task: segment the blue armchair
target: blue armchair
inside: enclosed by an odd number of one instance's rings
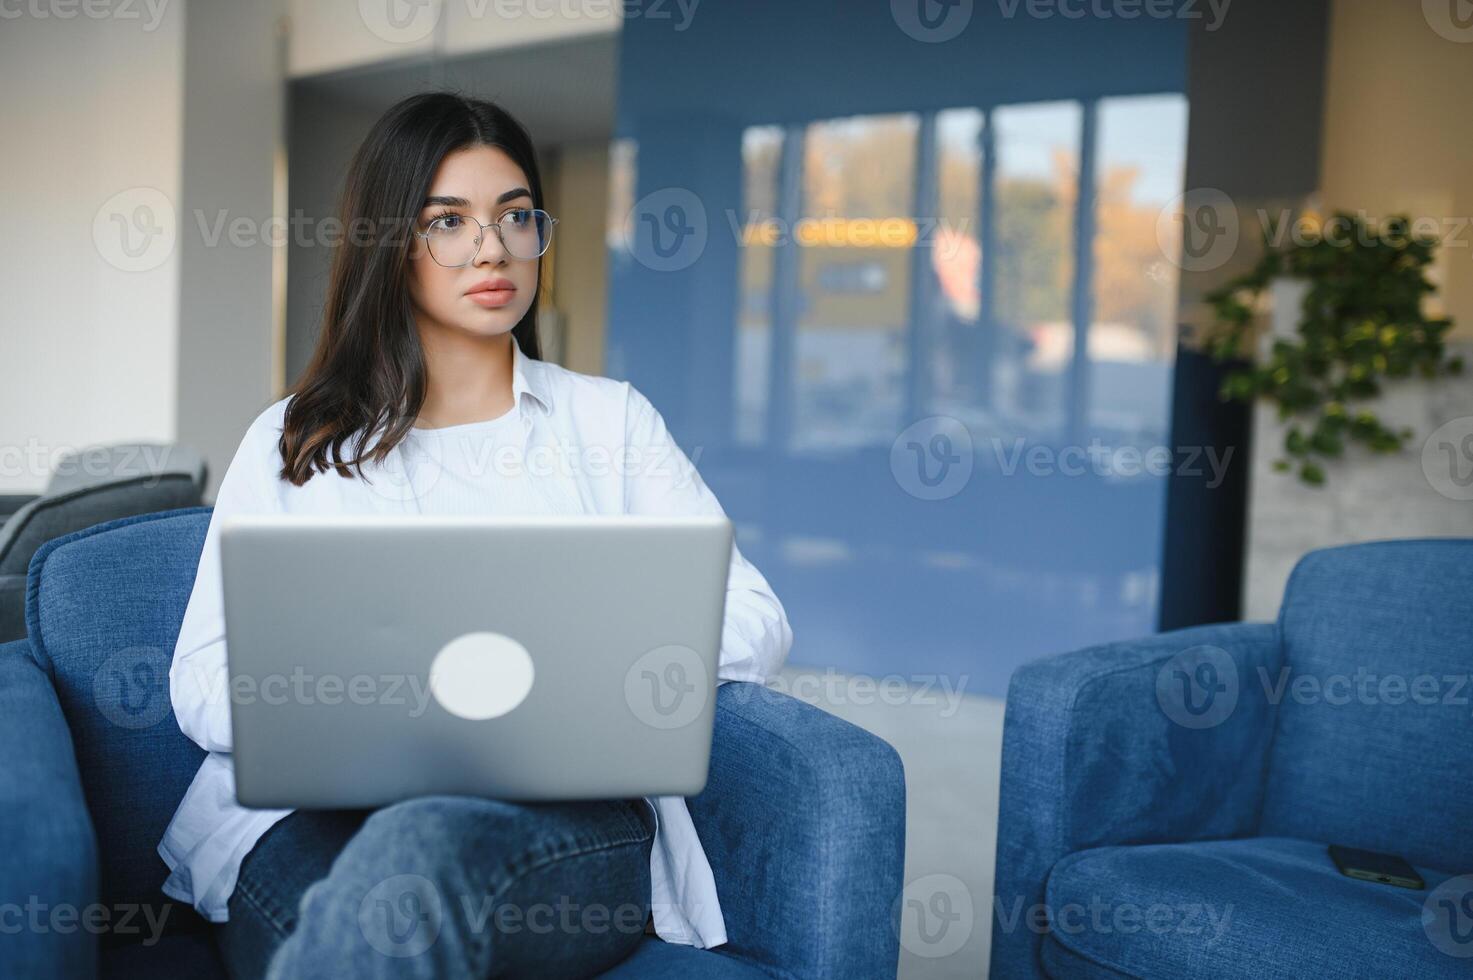
[[[1277,622],[1201,626],[1050,658],[1021,667],[1012,679],[1006,706],[991,976],[1000,980],[1025,977],[1468,977],[1473,971],[1473,760],[1473,540],[1383,541],[1314,551],[1301,559],[1289,580]],[[1331,843],[1401,855],[1420,871],[1427,887],[1420,891],[1342,877],[1326,853]]]
[[[207,921],[159,891],[167,872],[154,848],[204,754],[178,730],[169,703],[167,671],[208,523],[210,507],[196,507],[111,521],[45,543],[29,564],[26,598],[27,638],[0,645],[0,798],[0,977],[225,976]],[[887,743],[810,705],[757,685],[732,682],[720,687],[708,786],[688,803],[716,877],[730,942],[707,951],[646,938],[634,954],[605,977],[766,977],[805,978],[894,976],[899,955],[897,898],[902,888],[904,785],[900,758]]]

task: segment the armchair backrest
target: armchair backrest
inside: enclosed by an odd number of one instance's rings
[[[200,502],[200,489],[188,474],[170,473],[161,475],[135,475],[44,495],[26,504],[0,527],[0,576],[27,572],[30,560],[42,542],[120,518],[197,506]]]
[[[1261,834],[1292,836],[1400,854],[1413,863],[1454,872],[1473,871],[1473,673],[1473,539],[1422,539],[1359,544],[1314,551],[1300,560],[1289,580],[1278,621],[1285,652],[1285,670],[1278,675],[1244,681],[1267,686],[1279,704],[1260,824]]]
[[[171,473],[188,477],[203,495],[208,470],[207,463],[201,454],[189,446],[167,443],[138,443],[94,446],[61,456],[54,467],[46,487],[46,496],[52,496],[127,478],[149,476],[157,479]]]
[[[212,507],[195,507],[118,519],[51,540],[37,550],[28,567],[26,618],[33,656],[50,675],[72,735],[84,790],[99,842],[101,902],[115,908],[120,903],[158,903],[162,898],[159,888],[168,872],[155,847],[206,754],[177,728],[170,699],[168,674],[174,646],[192,587]]]

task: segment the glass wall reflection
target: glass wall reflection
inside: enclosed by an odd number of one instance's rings
[[[1048,24],[974,8],[970,25],[946,45],[919,44],[883,10],[858,20],[757,2],[742,16],[703,7],[685,31],[626,21],[609,224],[611,275],[607,371],[646,390],[736,522],[739,543],[783,597],[795,630],[792,662],[914,678],[944,672],[972,693],[1003,694],[1011,669],[1033,656],[1155,630],[1165,477],[1130,460],[1167,442],[1177,289],[1176,267],[1157,238],[1157,215],[1181,191],[1187,108],[1181,92],[1184,38],[1179,24],[1093,21]],[[1100,53],[1132,47],[1129,68]],[[882,74],[855,72],[862,63],[886,65]]]

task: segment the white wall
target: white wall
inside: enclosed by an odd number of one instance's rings
[[[278,186],[272,170],[280,141],[282,68],[276,31],[285,0],[151,0],[131,5],[7,5],[0,26],[0,84],[9,95],[0,111],[7,165],[0,207],[0,257],[5,301],[0,307],[0,492],[40,492],[58,455],[77,446],[126,441],[184,442],[204,453],[211,466],[210,497],[246,427],[280,387],[270,226]],[[252,229],[239,248],[226,236],[212,243],[209,232],[220,213]]]
[[[1468,124],[1467,98],[1473,91],[1473,29],[1458,29],[1450,21],[1434,22],[1434,16],[1445,17],[1457,4],[1386,3],[1382,0],[1335,0],[1332,6],[1320,195],[1326,212],[1339,208],[1379,217],[1400,211],[1439,230],[1446,240],[1433,273],[1442,286],[1436,306],[1455,320],[1454,339],[1473,340],[1473,168],[1473,127]]]
[[[169,213],[181,187],[184,4],[160,0],[128,8],[137,18],[85,16],[79,5],[68,20],[55,15],[64,10],[8,4],[0,28],[0,89],[8,94],[0,106],[5,165],[0,201],[0,470],[0,492],[40,492],[56,455],[76,446],[99,442],[173,439],[175,434],[178,252],[169,245],[174,228]]]

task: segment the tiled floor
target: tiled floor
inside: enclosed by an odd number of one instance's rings
[[[902,691],[824,669],[788,666],[772,685],[860,726],[889,741],[900,754],[905,767],[907,796],[906,890],[901,929],[900,980],[977,980],[988,974],[1003,706],[997,699],[966,695],[932,685],[909,685]]]

